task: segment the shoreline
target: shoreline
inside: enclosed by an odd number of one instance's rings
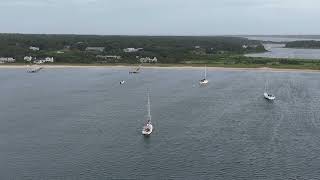
[[[275,68],[265,67],[233,67],[207,66],[207,70],[226,71],[251,71],[272,72],[307,72],[320,73],[320,70],[306,69]],[[111,64],[113,65],[97,65],[85,64],[81,65],[77,64],[71,65],[73,64],[57,64],[55,65],[40,65],[44,68],[50,69],[71,68],[133,68],[137,66],[138,65],[124,65],[126,64],[117,65]],[[152,69],[173,69],[177,70],[192,69],[202,69],[205,67],[198,65],[190,65],[168,64],[161,64],[159,65],[149,65],[143,66],[143,68]],[[21,69],[26,68],[26,70],[29,66],[30,65],[19,64],[16,64],[12,65],[0,65],[0,70],[3,69]]]

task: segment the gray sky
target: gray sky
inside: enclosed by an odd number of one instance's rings
[[[11,33],[23,33],[88,34],[133,35],[212,35],[247,34],[320,34],[320,0],[0,0],[0,32]]]

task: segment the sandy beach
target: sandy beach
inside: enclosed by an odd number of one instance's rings
[[[251,71],[272,72],[315,72],[320,73],[320,70],[302,69],[291,69],[271,68],[266,67],[256,68],[247,68],[227,67],[207,67],[207,70],[218,71]],[[124,68],[129,69],[134,67],[136,66],[126,65],[40,65],[44,68],[50,69],[63,68]],[[180,65],[172,66],[159,66],[155,65],[153,66],[147,65],[149,66],[143,66],[143,68],[152,69],[171,69],[175,70],[196,69],[203,69],[203,67],[197,66],[183,66],[185,65],[178,66]],[[0,69],[21,69],[25,68],[26,69],[30,67],[31,66],[25,65],[0,65]]]

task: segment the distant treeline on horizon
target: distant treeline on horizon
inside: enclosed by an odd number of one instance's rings
[[[254,52],[264,52],[265,50],[260,41],[250,40],[240,37],[212,36],[119,36],[97,35],[68,35],[46,34],[0,34],[0,57],[13,57],[19,62],[23,62],[24,56],[41,57],[55,57],[55,62],[66,63],[95,63],[102,60],[96,57],[113,56],[122,58],[109,59],[102,62],[118,63],[138,63],[137,57],[157,57],[159,63],[179,63],[183,61],[199,59],[210,58],[224,54],[242,54]],[[31,46],[40,49],[35,51],[35,48],[30,49]]]

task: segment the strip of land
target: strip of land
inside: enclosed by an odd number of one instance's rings
[[[133,69],[143,62],[143,67],[157,68],[161,67],[170,68],[192,68],[208,66],[208,69],[223,70],[236,70],[293,71],[320,71],[320,60],[297,59],[287,58],[277,58],[247,57],[246,55],[252,53],[261,53],[266,51],[262,41],[240,37],[212,36],[190,36],[186,37],[180,36],[99,36],[73,35],[56,35],[0,34],[0,66],[5,67],[14,67],[17,65],[25,69],[27,64],[39,64],[46,68],[68,68],[91,67],[126,67],[131,66]]]
[[[272,72],[319,72],[320,74],[320,70],[309,69],[281,68],[259,67],[223,67],[211,66],[207,66],[208,71],[209,70],[220,71],[251,71]],[[65,68],[124,68],[128,69],[136,67],[136,65],[123,64],[119,65],[106,65],[84,64],[57,64],[55,65],[40,65],[44,68],[52,69]],[[152,69],[172,69],[176,70],[193,69],[199,69],[199,70],[204,68],[204,65],[193,65],[169,64],[159,64],[161,65],[153,64],[155,65],[151,65],[143,66],[143,68]],[[0,65],[0,69],[27,69],[31,67],[29,65],[19,64],[14,64],[10,65]]]

